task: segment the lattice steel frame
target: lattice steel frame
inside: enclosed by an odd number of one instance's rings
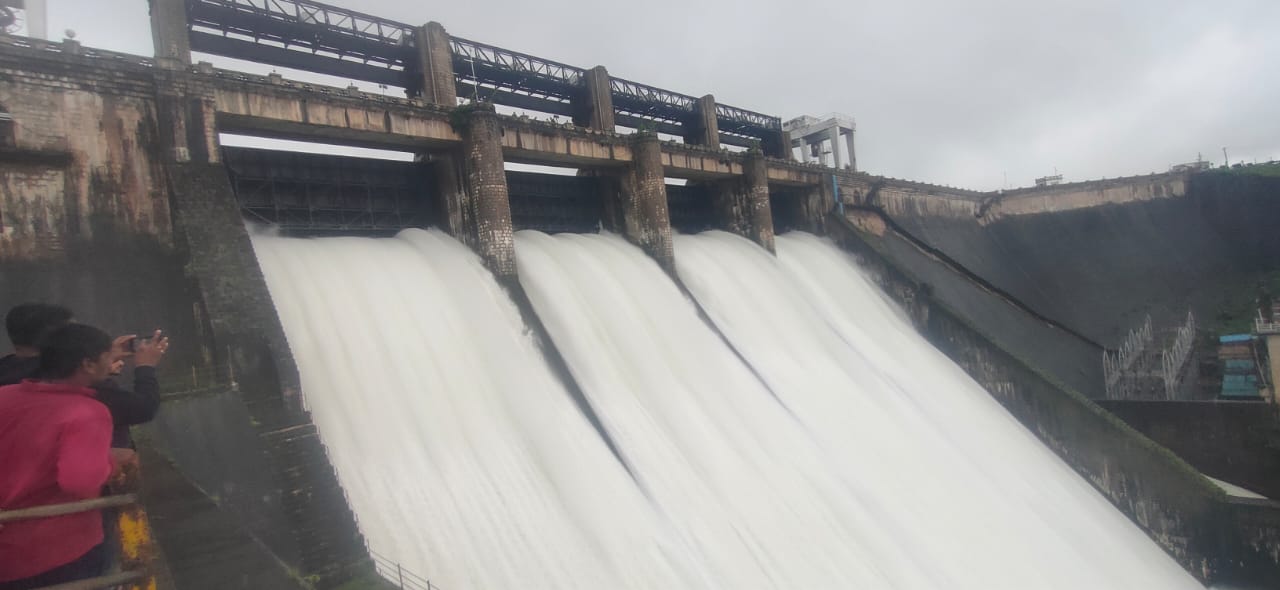
[[[369,174],[346,174],[344,170],[358,171],[365,163],[358,159],[329,156],[274,152],[242,148],[223,148],[224,158],[237,201],[246,219],[275,225],[285,232],[310,234],[336,232],[387,235],[408,227],[425,227],[430,221],[430,204],[413,196],[411,185],[396,182],[395,174],[385,176],[385,181],[368,181]],[[377,162],[379,166],[388,167],[396,164]],[[242,168],[241,161],[253,163]]]
[[[193,50],[407,88],[418,85],[409,76],[418,69],[414,26],[309,0],[186,0]],[[584,93],[585,70],[578,67],[454,36],[450,41],[459,96],[480,98],[509,106],[564,115],[573,113],[571,103]],[[618,123],[635,127],[648,122],[660,131],[679,135],[697,114],[697,98],[613,76],[609,84]],[[766,140],[781,132],[781,119],[724,104],[716,104],[716,116],[723,143],[747,146],[757,140]]]
[[[585,73],[583,69],[558,62],[453,36],[450,41],[459,96],[486,100],[509,106],[570,116],[573,111],[571,102],[583,92]]]
[[[192,49],[242,59],[400,86],[410,84],[405,72],[414,69],[414,28],[406,24],[307,0],[186,0]]]

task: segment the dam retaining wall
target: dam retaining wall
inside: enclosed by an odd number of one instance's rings
[[[921,333],[959,365],[1029,429],[1196,577],[1206,582],[1220,582],[1271,587],[1280,582],[1280,502],[1234,500],[1176,455],[1139,433],[1076,390],[1028,360],[1023,349],[1009,349],[1002,339],[1002,328],[973,324],[967,295],[953,301],[951,291],[939,291],[921,278],[913,267],[900,263],[893,250],[883,248],[878,237],[835,213],[827,225],[831,235],[867,269],[892,298],[900,303]]]

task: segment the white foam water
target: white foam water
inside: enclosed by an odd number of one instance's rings
[[[480,261],[466,247],[438,231],[406,230],[394,239],[342,238],[304,239],[255,236],[254,246],[300,371],[306,401],[371,549],[446,590],[473,588],[684,588],[703,584],[679,545],[664,536],[665,525],[565,392],[526,333],[519,312]]]
[[[777,259],[741,238],[716,232],[676,238],[678,273],[732,347],[700,317],[698,307],[644,254],[617,236],[517,233],[516,250],[522,285],[621,459],[615,457],[538,352],[511,300],[468,249],[438,231],[406,230],[394,239],[254,237],[255,248],[302,376],[306,400],[370,546],[446,590],[469,588],[1199,588],[1198,584],[946,358],[928,345],[840,250],[810,235],[779,236]]]
[[[863,504],[874,507],[875,525],[867,534],[886,535],[915,554],[937,588],[1198,588],[1199,584],[946,357],[927,343],[846,254],[833,245],[812,235],[795,233],[777,237],[777,258],[744,239],[721,231],[676,238],[678,274],[718,327],[827,453],[829,468],[858,483],[852,492]]]

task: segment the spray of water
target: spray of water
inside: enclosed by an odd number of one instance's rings
[[[437,231],[407,230],[394,239],[334,238],[305,240],[255,235],[254,245],[300,371],[307,403],[371,548],[447,590],[471,588],[696,588],[700,580],[677,545],[664,537],[664,529],[651,507],[555,378],[525,332],[519,313],[482,264],[466,247]]]
[[[925,343],[840,251],[810,235],[781,236],[776,260],[745,240],[719,233],[678,238],[679,273],[733,348],[699,317],[697,307],[642,253],[616,236],[517,234],[517,255],[522,284],[627,468],[582,415],[527,335],[516,308],[472,253],[438,231],[407,230],[394,239],[254,237],[260,261],[300,370],[309,406],[370,546],[446,588],[1193,588],[1198,584],[1009,416],[955,366]]]
[[[728,588],[757,587],[798,588],[893,587],[898,580],[885,577],[883,561],[911,562],[909,551],[872,535],[867,511],[825,467],[821,451],[752,373],[699,318],[695,308],[650,258],[615,235],[550,235],[526,231],[517,234],[517,257],[522,284],[601,421],[641,483],[680,536],[717,582]],[[901,578],[918,581],[913,567],[903,566]]]
[[[890,537],[919,557],[938,587],[1039,588],[1199,588],[1198,583],[998,405],[985,391],[919,336],[843,251],[807,233],[778,236],[776,259],[742,238],[721,232],[676,238],[678,273],[713,320],[830,457],[829,468],[854,483],[853,495],[875,510],[874,534]]]

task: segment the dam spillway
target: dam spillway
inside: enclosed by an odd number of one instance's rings
[[[575,329],[547,325],[554,308],[528,304],[535,277],[517,272],[516,231],[617,232],[681,281],[721,345],[688,327],[679,346],[727,366],[725,346],[758,383],[740,386],[758,401],[761,384],[825,454],[845,441],[806,387],[846,388],[831,364],[874,365],[894,376],[854,372],[883,386],[941,387],[918,364],[888,365],[906,354],[869,323],[878,317],[821,271],[791,304],[824,292],[880,343],[853,347],[873,362],[841,351],[857,338],[830,309],[793,331],[766,281],[736,275],[700,285],[683,233],[727,230],[773,252],[776,234],[799,229],[831,238],[878,284],[923,337],[1191,575],[1202,581],[1280,587],[1280,504],[1229,497],[1200,473],[1277,496],[1274,406],[1208,402],[1161,408],[1090,402],[1105,395],[1101,356],[1144,312],[1213,317],[1250,275],[1277,269],[1275,166],[1154,174],[985,193],[797,162],[779,117],[719,103],[714,80],[666,90],[570,54],[544,57],[452,35],[423,8],[406,24],[309,0],[152,0],[154,56],[121,54],[82,43],[0,35],[0,185],[0,302],[48,301],[69,305],[80,320],[120,334],[158,326],[173,336],[161,412],[149,430],[144,499],[167,567],[180,588],[331,588],[371,583],[371,558],[400,560],[435,580],[474,580],[489,588],[529,574],[596,587],[624,576],[629,583],[695,587],[744,579],[716,574],[668,516],[698,511],[656,504],[642,478],[724,491],[714,475],[642,467],[655,450],[620,444],[632,422],[606,416],[608,392],[586,391],[579,381],[618,361],[588,354],[566,359]],[[338,252],[311,258],[295,297],[309,300],[309,332],[324,336],[323,369],[348,373],[301,379],[296,351],[310,334],[284,333],[244,221],[276,225],[285,235],[390,236],[407,228],[437,227],[479,255],[487,273],[440,274],[402,289],[404,305],[438,306],[409,322],[366,318],[389,290],[350,297],[359,273],[331,269]],[[318,386],[365,392],[365,380],[390,390],[389,384],[431,385],[413,410],[391,414],[347,399],[320,408]],[[231,136],[311,142],[301,152],[353,147],[397,151],[398,162],[233,148]],[[848,569],[818,570],[783,549],[751,553],[769,556],[779,576],[750,586],[845,578]],[[894,393],[920,409],[914,421],[948,431],[967,412],[930,393]],[[432,335],[392,370],[372,351],[390,345],[366,333]],[[809,491],[789,489],[714,507],[719,515],[792,502]],[[699,416],[736,454],[745,427]],[[380,453],[450,471],[404,476],[400,463],[365,463]],[[717,400],[684,372],[660,377],[704,403]],[[502,397],[515,387],[547,402],[548,419]],[[778,464],[745,453],[727,464],[738,477]],[[839,447],[814,485],[848,481]],[[374,26],[377,39],[354,39],[337,21]],[[259,76],[219,55],[287,69]],[[299,49],[321,43],[357,54],[280,50],[282,37]],[[575,176],[514,172],[515,165],[553,166]],[[651,340],[631,363],[655,371]],[[490,391],[458,403],[459,382]],[[767,404],[751,401],[751,417],[776,415]],[[344,427],[359,452],[338,452]],[[903,432],[884,452],[910,452]],[[539,440],[550,423],[566,442]],[[726,382],[743,383],[741,368],[725,368]],[[424,518],[423,499],[445,502]],[[362,271],[401,272],[364,261]],[[589,488],[575,462],[592,466]],[[459,444],[468,455],[437,458]],[[312,417],[325,414],[324,441]],[[798,454],[804,438],[779,447]],[[823,372],[794,371],[778,359]],[[504,433],[479,435],[477,423]],[[341,321],[343,334],[320,325]]]
[[[790,234],[779,237],[777,259],[743,238],[717,232],[676,238],[680,278],[694,298],[690,300],[653,260],[618,236],[518,232],[516,250],[522,285],[587,404],[579,406],[542,356],[512,300],[470,250],[438,231],[406,230],[394,239],[253,237],[255,248],[302,376],[307,402],[371,548],[444,588],[541,587],[1195,588],[1200,585],[947,359],[925,342],[842,251],[812,235]]]

